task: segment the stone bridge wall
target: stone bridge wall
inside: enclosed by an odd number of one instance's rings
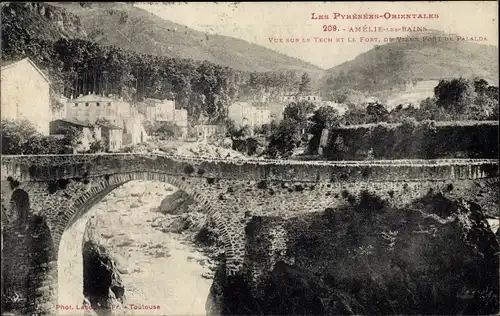
[[[147,180],[167,182],[183,190],[204,207],[216,224],[225,247],[227,274],[237,273],[245,262],[244,257],[264,255],[265,262],[255,261],[254,271],[262,271],[278,259],[288,260],[286,252],[282,249],[288,237],[277,221],[275,225],[256,226],[263,236],[260,250],[248,250],[248,244],[245,238],[245,226],[248,216],[276,216],[280,218],[297,216],[297,212],[314,212],[345,203],[344,191],[356,196],[362,189],[377,193],[396,203],[405,203],[417,196],[425,194],[430,188],[440,189],[451,183],[466,183],[472,179],[498,177],[498,162],[494,160],[395,161],[347,162],[311,162],[258,160],[244,161],[190,158],[154,155],[118,154],[98,155],[14,156],[2,157],[2,211],[12,219],[16,219],[16,211],[9,202],[14,190],[23,190],[28,194],[30,202],[30,215],[40,216],[48,228],[45,239],[40,244],[44,258],[32,262],[29,258],[34,250],[25,243],[15,243],[23,249],[7,248],[2,251],[10,256],[12,267],[17,260],[27,265],[17,265],[22,271],[10,273],[6,277],[15,277],[10,284],[22,291],[24,277],[15,278],[34,271],[41,271],[23,295],[28,298],[37,293],[30,301],[31,310],[44,310],[51,313],[52,297],[56,297],[57,269],[56,259],[60,238],[65,229],[113,189],[131,180]],[[249,240],[253,245],[259,241]]]
[[[373,181],[465,179],[498,176],[498,161],[493,159],[480,159],[417,160],[340,162],[320,162],[257,160],[228,160],[220,159],[188,158],[176,156],[131,154],[106,154],[102,155],[65,155],[43,156],[2,156],[2,181],[6,180],[9,176],[18,181],[49,181],[72,178],[88,178],[113,174],[133,172],[153,172],[188,177],[216,178],[220,179],[293,181],[308,182]]]

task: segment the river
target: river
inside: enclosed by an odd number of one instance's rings
[[[150,225],[164,215],[155,211],[165,196],[174,192],[175,188],[162,183],[143,181],[134,181],[117,188],[66,231],[61,242],[59,254],[59,304],[73,306],[82,302],[82,294],[83,284],[81,243],[86,223],[91,216],[98,217],[97,231],[101,236],[108,251],[115,256],[125,288],[127,314],[144,315],[205,315],[205,304],[212,281],[202,276],[211,273],[206,264],[208,259],[191,244],[186,235],[161,232]],[[80,311],[59,310],[59,315],[81,315]]]

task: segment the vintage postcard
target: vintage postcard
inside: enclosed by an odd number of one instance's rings
[[[498,1],[389,2],[1,2],[1,167],[2,315],[136,315],[201,316],[266,315],[499,315],[499,120]]]

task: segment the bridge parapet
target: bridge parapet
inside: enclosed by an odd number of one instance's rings
[[[263,180],[293,182],[326,182],[386,181],[432,180],[472,179],[494,177],[498,177],[498,160],[488,159],[405,160],[355,161],[301,161],[253,159],[249,160],[206,158],[152,154],[130,154],[94,154],[27,156],[2,156],[2,182],[10,177],[18,181],[49,181],[74,178],[88,178],[134,172],[146,172],[159,173],[185,177],[196,177],[258,181]]]

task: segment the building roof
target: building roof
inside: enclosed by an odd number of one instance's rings
[[[70,119],[66,118],[64,119],[59,119],[52,121],[54,122],[59,121],[71,124],[77,126],[88,127],[92,127],[96,126],[88,121],[82,121],[74,119]]]
[[[71,102],[115,102],[118,100],[107,97],[99,95],[93,94],[88,94],[71,100]]]
[[[95,126],[96,125],[106,128],[113,129],[119,129],[121,130],[122,128],[112,124],[105,122],[107,123],[101,122],[96,122]]]
[[[14,67],[22,62],[26,62],[25,61],[32,65],[46,81],[50,84],[51,84],[51,82],[47,75],[29,58],[27,57],[20,60],[14,61],[6,61],[2,63],[1,71]]]

